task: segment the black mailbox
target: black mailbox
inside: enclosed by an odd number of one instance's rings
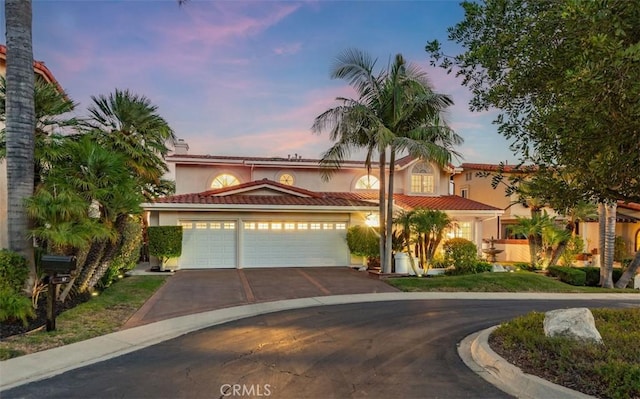
[[[69,274],[76,270],[76,257],[72,256],[46,255],[41,256],[41,267],[46,273],[51,274]]]

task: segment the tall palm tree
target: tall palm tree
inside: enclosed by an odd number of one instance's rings
[[[5,0],[5,15],[7,47],[7,65],[6,69],[7,91],[6,113],[7,173],[8,202],[7,217],[8,248],[24,255],[30,266],[32,276],[36,276],[32,242],[28,238],[29,219],[23,201],[33,194],[34,156],[35,139],[34,134],[35,117],[34,106],[34,81],[32,35],[32,7],[31,0]]]
[[[445,165],[454,154],[453,145],[461,143],[462,139],[442,123],[441,112],[453,102],[449,97],[434,93],[427,79],[426,73],[405,61],[399,53],[390,66],[374,75],[375,61],[368,54],[352,48],[339,55],[332,69],[331,77],[347,80],[358,94],[358,99],[338,98],[340,105],[325,112],[315,119],[312,129],[317,134],[326,129],[330,130],[330,139],[336,143],[322,156],[321,164],[329,170],[327,175],[336,170],[353,150],[363,148],[367,149],[366,166],[370,168],[372,156],[377,151],[379,155],[380,183],[379,203],[380,209],[380,241],[383,272],[389,272],[391,265],[391,253],[394,177],[393,172],[396,154],[405,151],[415,157]],[[389,153],[389,182],[385,182],[386,153]]]
[[[93,105],[88,108],[90,116],[86,124],[90,132],[102,146],[125,156],[127,160],[127,164],[133,176],[137,178],[146,198],[150,199],[157,195],[157,189],[163,187],[166,183],[161,177],[168,170],[163,158],[169,153],[168,144],[173,144],[176,139],[175,134],[166,121],[157,112],[157,106],[153,105],[147,97],[134,94],[127,90],[120,90],[116,89],[114,93],[108,95],[92,96]]]
[[[412,225],[418,236],[418,244],[421,261],[423,269],[428,269],[438,247],[443,239],[446,229],[450,227],[452,223],[452,219],[444,212],[438,210],[417,208],[414,212],[413,216],[411,220]]]

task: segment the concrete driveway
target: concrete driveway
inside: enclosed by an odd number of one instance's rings
[[[361,272],[345,267],[326,267],[310,268],[233,269],[201,270],[180,270],[174,273],[156,293],[126,324],[124,328],[134,327],[170,318],[212,310],[255,303],[301,298],[338,295],[399,292],[400,291],[377,279],[370,278],[366,272]]]

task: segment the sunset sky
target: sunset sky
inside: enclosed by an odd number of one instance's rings
[[[456,78],[429,66],[425,45],[431,39],[446,41],[447,28],[464,18],[458,1],[250,1],[191,1],[181,7],[174,1],[69,1],[33,0],[33,38],[35,59],[44,62],[73,100],[79,103],[77,115],[84,115],[92,95],[107,94],[119,87],[149,97],[178,135],[189,144],[191,154],[266,156],[284,156],[296,153],[306,158],[317,158],[331,145],[326,134],[318,136],[311,133],[310,128],[316,116],[334,105],[336,96],[352,97],[353,93],[344,81],[330,79],[329,70],[333,59],[346,48],[358,48],[378,58],[378,67],[385,67],[396,52],[427,70],[436,91],[451,95],[456,103],[445,116],[449,123],[466,141],[458,149],[465,157],[452,163],[515,161],[506,141],[498,134],[490,113],[480,114],[468,112],[469,92]],[[454,55],[459,49],[445,42],[446,51]]]

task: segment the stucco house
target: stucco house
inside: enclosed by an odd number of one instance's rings
[[[350,226],[377,223],[379,181],[376,167],[369,174],[363,161],[348,161],[327,181],[322,179],[318,160],[304,159],[297,155],[279,158],[200,155],[189,154],[187,143],[179,141],[174,154],[166,159],[175,174],[176,194],[143,205],[149,225],[181,225],[183,229],[183,255],[166,266],[172,268],[222,268],[308,266],[346,266],[363,262],[350,255],[346,242],[346,232]],[[406,156],[396,161],[394,203],[396,209],[430,208],[446,211],[456,222],[448,235],[468,238],[480,246],[486,235],[482,230],[485,220],[495,220],[503,213],[502,209],[448,193],[453,168],[442,168]]]
[[[0,248],[6,248],[8,244],[7,227],[7,209],[8,205],[7,192],[7,177],[6,164],[4,159],[0,159]],[[34,61],[34,71],[37,79],[42,79],[47,82],[55,84],[62,93],[62,88],[57,81],[49,69],[45,66],[44,62],[38,61]],[[0,45],[0,76],[6,76],[6,52],[7,50],[5,45]],[[4,128],[4,123],[0,121],[0,129]]]
[[[497,256],[497,261],[522,261],[527,262],[529,258],[528,244],[526,240],[514,238],[509,229],[517,221],[516,217],[531,217],[531,210],[517,201],[517,195],[507,196],[503,186],[499,186],[495,189],[491,187],[492,177],[500,168],[505,176],[523,172],[512,165],[506,165],[475,163],[464,163],[457,168],[453,178],[455,194],[460,196],[497,207],[505,211],[496,220],[486,221],[483,227],[484,235],[496,238],[496,247],[505,251]],[[632,257],[635,252],[640,250],[640,204],[632,203],[626,203],[619,201],[617,210],[616,229],[615,234],[624,240],[629,257]],[[595,218],[578,224],[578,232],[583,239],[585,252],[599,251],[599,239],[598,220]],[[557,215],[552,209],[544,208],[550,215],[562,219],[562,215]]]

